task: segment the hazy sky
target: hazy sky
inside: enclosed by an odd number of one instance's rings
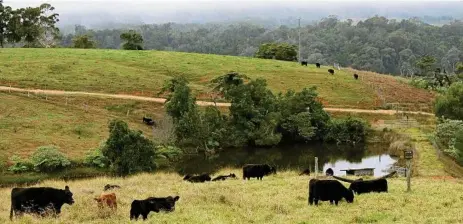
[[[463,2],[457,0],[445,1],[411,0],[396,1],[392,0],[385,1],[369,0],[360,1],[336,0],[315,1],[305,0],[188,0],[79,0],[4,0],[4,4],[9,5],[14,8],[32,6],[37,6],[45,2],[52,4],[60,15],[61,24],[73,24],[77,23],[87,25],[110,22],[117,23],[153,23],[176,22],[180,23],[203,22],[218,22],[253,18],[280,21],[290,18],[300,17],[308,22],[332,15],[336,15],[342,18],[362,19],[366,17],[377,15],[395,18],[400,18],[430,16],[444,16],[463,17]]]

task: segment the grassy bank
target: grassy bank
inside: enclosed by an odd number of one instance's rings
[[[412,184],[412,193],[405,193],[406,183],[404,179],[390,179],[389,184],[389,193],[375,193],[357,196],[353,204],[341,202],[339,206],[331,206],[325,201],[320,207],[307,206],[307,190],[308,176],[299,176],[294,172],[279,172],[276,176],[265,177],[263,181],[244,181],[240,179],[221,182],[212,182],[201,184],[195,184],[184,182],[181,177],[176,174],[162,173],[152,175],[143,174],[125,179],[100,178],[88,180],[66,182],[60,181],[48,181],[40,185],[62,188],[67,184],[73,192],[76,203],[72,206],[64,205],[61,217],[56,220],[52,219],[40,219],[26,216],[15,223],[128,223],[131,200],[145,198],[149,196],[157,196],[180,195],[180,200],[177,204],[176,211],[169,214],[151,214],[148,223],[463,223],[463,215],[460,210],[463,205],[463,198],[460,193],[463,186],[462,180],[451,179],[414,178]],[[99,211],[93,197],[101,193],[103,186],[108,183],[120,184],[122,189],[116,191],[118,199],[118,212],[110,216]],[[0,189],[0,196],[0,218],[0,223],[8,223],[10,189]],[[236,170],[224,170],[220,173],[235,172],[239,177],[242,171]]]
[[[328,75],[327,71],[328,67],[316,68],[313,64],[306,68],[294,62],[288,62],[241,57],[187,53],[173,52],[147,51],[95,50],[63,49],[0,49],[0,68],[1,72],[0,85],[31,88],[113,93],[123,93],[135,95],[155,96],[162,86],[164,81],[178,75],[185,75],[191,82],[193,89],[197,92],[200,99],[209,99],[208,92],[212,89],[208,82],[218,76],[233,71],[243,73],[252,78],[266,78],[270,87],[273,91],[283,91],[289,89],[299,90],[305,87],[317,86],[322,100],[325,104],[334,107],[362,108],[371,109],[381,105],[385,102],[394,103],[421,103],[429,105],[434,95],[426,91],[409,86],[393,77],[371,73],[351,70],[337,70],[334,76]],[[352,73],[357,73],[361,76],[359,80],[353,80]]]

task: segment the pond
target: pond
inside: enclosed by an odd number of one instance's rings
[[[318,157],[319,171],[324,171],[328,168],[332,168],[336,175],[345,175],[345,172],[339,170],[350,168],[374,168],[374,175],[379,176],[387,174],[386,170],[397,161],[387,154],[387,147],[379,144],[359,145],[352,147],[343,147],[334,145],[316,144],[310,145],[295,145],[284,147],[258,149],[254,148],[232,149],[225,150],[211,156],[206,156],[202,154],[186,155],[174,163],[161,169],[176,172],[182,175],[191,174],[209,173],[213,174],[224,168],[241,168],[244,164],[257,163],[265,163],[277,167],[277,170],[291,170],[300,171],[309,167],[313,173],[315,157]]]

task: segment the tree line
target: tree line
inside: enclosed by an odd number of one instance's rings
[[[17,43],[24,47],[51,47],[56,46],[59,42],[59,30],[56,25],[59,20],[59,14],[54,13],[55,8],[49,4],[43,4],[37,7],[30,7],[15,9],[12,8],[3,4],[3,0],[0,0],[0,45],[3,49],[5,45],[14,47]]]
[[[336,63],[342,66],[350,66],[357,69],[393,74],[411,76],[419,72],[419,67],[415,65],[419,59],[425,56],[433,56],[436,60],[436,66],[449,73],[454,73],[457,63],[462,60],[463,40],[463,22],[458,20],[442,26],[435,26],[427,24],[417,19],[397,20],[377,16],[355,23],[351,20],[340,20],[334,16],[330,16],[310,25],[301,28],[301,58],[311,63],[319,62],[328,65]],[[144,39],[144,48],[148,49],[242,56],[254,56],[260,46],[266,43],[286,43],[292,45],[298,45],[298,29],[285,26],[281,26],[277,28],[269,28],[249,23],[223,24],[183,24],[167,23],[165,24],[155,24],[133,27]],[[97,42],[97,48],[104,48],[117,49],[121,47],[120,35],[126,31],[121,29],[89,30],[82,26],[76,26],[75,33],[64,36],[62,40],[62,46],[71,46],[74,36],[89,35]]]

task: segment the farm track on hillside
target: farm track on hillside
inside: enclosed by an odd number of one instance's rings
[[[26,89],[11,87],[4,86],[0,86],[0,91],[7,92],[17,92],[38,94],[55,95],[63,96],[67,95],[82,96],[107,97],[109,98],[124,99],[133,100],[154,102],[159,103],[163,103],[167,100],[164,98],[147,97],[130,95],[122,94],[116,94],[96,93],[92,92],[72,91],[53,90],[31,89]],[[404,113],[409,114],[414,114],[423,115],[434,116],[434,114],[425,112],[415,111],[408,111],[386,110],[372,110],[360,109],[338,108],[323,108],[329,112],[343,112],[358,113],[381,114],[389,115],[402,114]],[[203,101],[196,101],[197,104],[201,106],[208,106],[229,107],[231,103],[226,103]]]

